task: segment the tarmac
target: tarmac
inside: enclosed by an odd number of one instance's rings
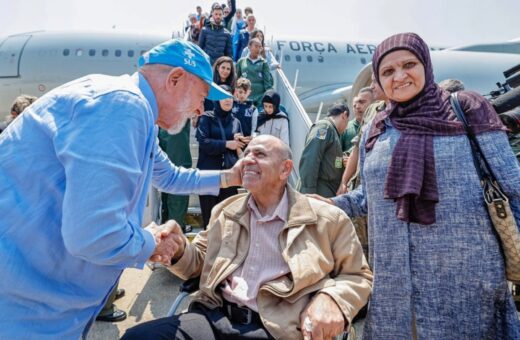
[[[125,288],[125,296],[115,302],[116,306],[120,309],[126,311],[128,316],[126,320],[119,322],[95,322],[88,335],[88,340],[108,340],[119,339],[127,329],[144,322],[149,321],[166,316],[166,315],[178,294],[180,285],[182,281],[164,268],[160,267],[152,271],[147,265],[143,270],[133,269],[126,269],[120,279],[119,288]],[[179,312],[187,308],[190,298],[186,298],[180,308]]]

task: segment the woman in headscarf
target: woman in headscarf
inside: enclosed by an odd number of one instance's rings
[[[201,116],[196,134],[196,138],[199,144],[199,150],[197,168],[207,170],[221,170],[231,168],[238,159],[238,153],[245,144],[238,137],[242,132],[239,120],[232,115],[233,99],[230,98],[213,102],[215,108],[211,111],[207,111]],[[233,195],[237,194],[237,187],[230,187],[228,188],[221,188],[218,196],[201,195],[199,197],[204,226],[206,228],[211,214],[211,210],[216,204]],[[225,84],[220,86],[225,90],[231,92],[231,88]]]
[[[257,134],[265,134],[272,135],[280,139],[289,145],[289,129],[288,118],[286,114],[280,110],[280,105],[281,99],[278,93],[273,90],[267,90],[262,99],[262,112],[259,114],[257,122]]]
[[[386,38],[377,48],[373,58],[373,70],[376,79],[389,99],[389,104],[385,110],[378,113],[363,135],[360,148],[360,164],[362,171],[362,184],[354,191],[328,201],[341,208],[351,217],[368,214],[369,236],[369,252],[374,273],[374,285],[364,329],[363,339],[520,339],[520,324],[506,280],[503,255],[483,201],[481,185],[473,161],[469,141],[450,104],[449,93],[439,88],[434,80],[428,46],[417,34],[405,33]],[[516,220],[520,225],[520,169],[508,144],[505,130],[494,110],[484,98],[474,92],[459,92],[458,96],[465,114],[494,173],[509,199]]]

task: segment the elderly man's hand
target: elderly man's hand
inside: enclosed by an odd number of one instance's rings
[[[148,230],[154,235],[156,242],[156,247],[150,259],[153,262],[160,262],[166,265],[170,265],[172,258],[177,258],[184,251],[185,241],[182,231],[178,223],[173,220],[170,220],[159,226],[153,222],[145,228]]]
[[[314,340],[331,339],[344,331],[345,327],[345,319],[339,307],[333,299],[329,295],[322,293],[318,293],[311,301],[304,310],[300,316],[301,328],[304,340]]]

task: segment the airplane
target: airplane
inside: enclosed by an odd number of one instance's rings
[[[64,83],[87,74],[98,73],[117,75],[132,73],[137,70],[137,62],[140,55],[154,46],[169,39],[173,35],[113,31],[103,32],[66,32],[38,31],[12,35],[0,39],[0,118],[7,115],[13,100],[20,94],[40,96]],[[290,118],[290,141],[294,163],[298,164],[308,131],[320,106],[325,107],[339,100],[351,103],[353,95],[370,83],[371,67],[370,63],[376,45],[370,43],[287,39],[271,40],[270,44],[271,50],[280,62],[282,68],[272,71],[277,87]],[[464,81],[468,89],[473,89],[486,94],[497,80],[503,83],[502,72],[520,63],[520,56],[516,54],[449,50],[431,51],[437,80],[456,78]],[[159,220],[160,202],[156,190],[150,189],[143,220],[144,224]],[[298,170],[296,166],[291,174],[290,182],[294,185],[298,182]],[[182,37],[178,32],[174,37]]]
[[[5,116],[13,99],[20,94],[39,96],[64,83],[90,73],[99,73],[118,75],[136,71],[138,58],[142,53],[161,42],[168,40],[173,35],[129,32],[113,31],[67,31],[38,31],[12,35],[0,39],[0,117]],[[356,91],[353,85],[359,74],[364,74],[368,72],[376,44],[357,41],[282,39],[272,39],[268,43],[307,112],[317,112],[321,103],[325,108],[339,100],[349,100]],[[462,47],[451,49],[432,48],[432,58],[437,81],[448,77],[462,80],[469,88],[481,93],[487,93],[497,81],[502,81],[501,72],[512,67],[520,62],[520,41],[512,41],[505,44],[477,45],[467,49]],[[502,45],[510,46],[505,50],[499,50]],[[176,32],[173,36],[180,37],[182,33]],[[480,52],[487,49],[487,53]]]
[[[350,104],[354,96],[361,87],[370,85],[371,75],[371,60],[377,45],[376,43],[329,41],[294,40],[272,40],[271,47],[276,57],[282,63],[284,72],[289,80],[294,79],[294,90],[308,113],[317,112],[320,104],[327,107],[338,101],[346,101]],[[479,44],[449,48],[437,46],[430,47],[435,79],[439,81],[450,78],[463,81],[467,88],[483,94],[489,93],[497,82],[504,82],[503,72],[508,69],[520,63],[520,38],[509,42],[486,44]]]

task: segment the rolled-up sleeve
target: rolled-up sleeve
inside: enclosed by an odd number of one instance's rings
[[[373,276],[364,255],[354,227],[351,221],[342,212],[338,211],[334,232],[331,236],[331,240],[333,240],[332,249],[334,260],[334,269],[332,275],[336,285],[321,289],[320,292],[327,294],[334,299],[351,326],[352,319],[367,302],[372,290]]]

